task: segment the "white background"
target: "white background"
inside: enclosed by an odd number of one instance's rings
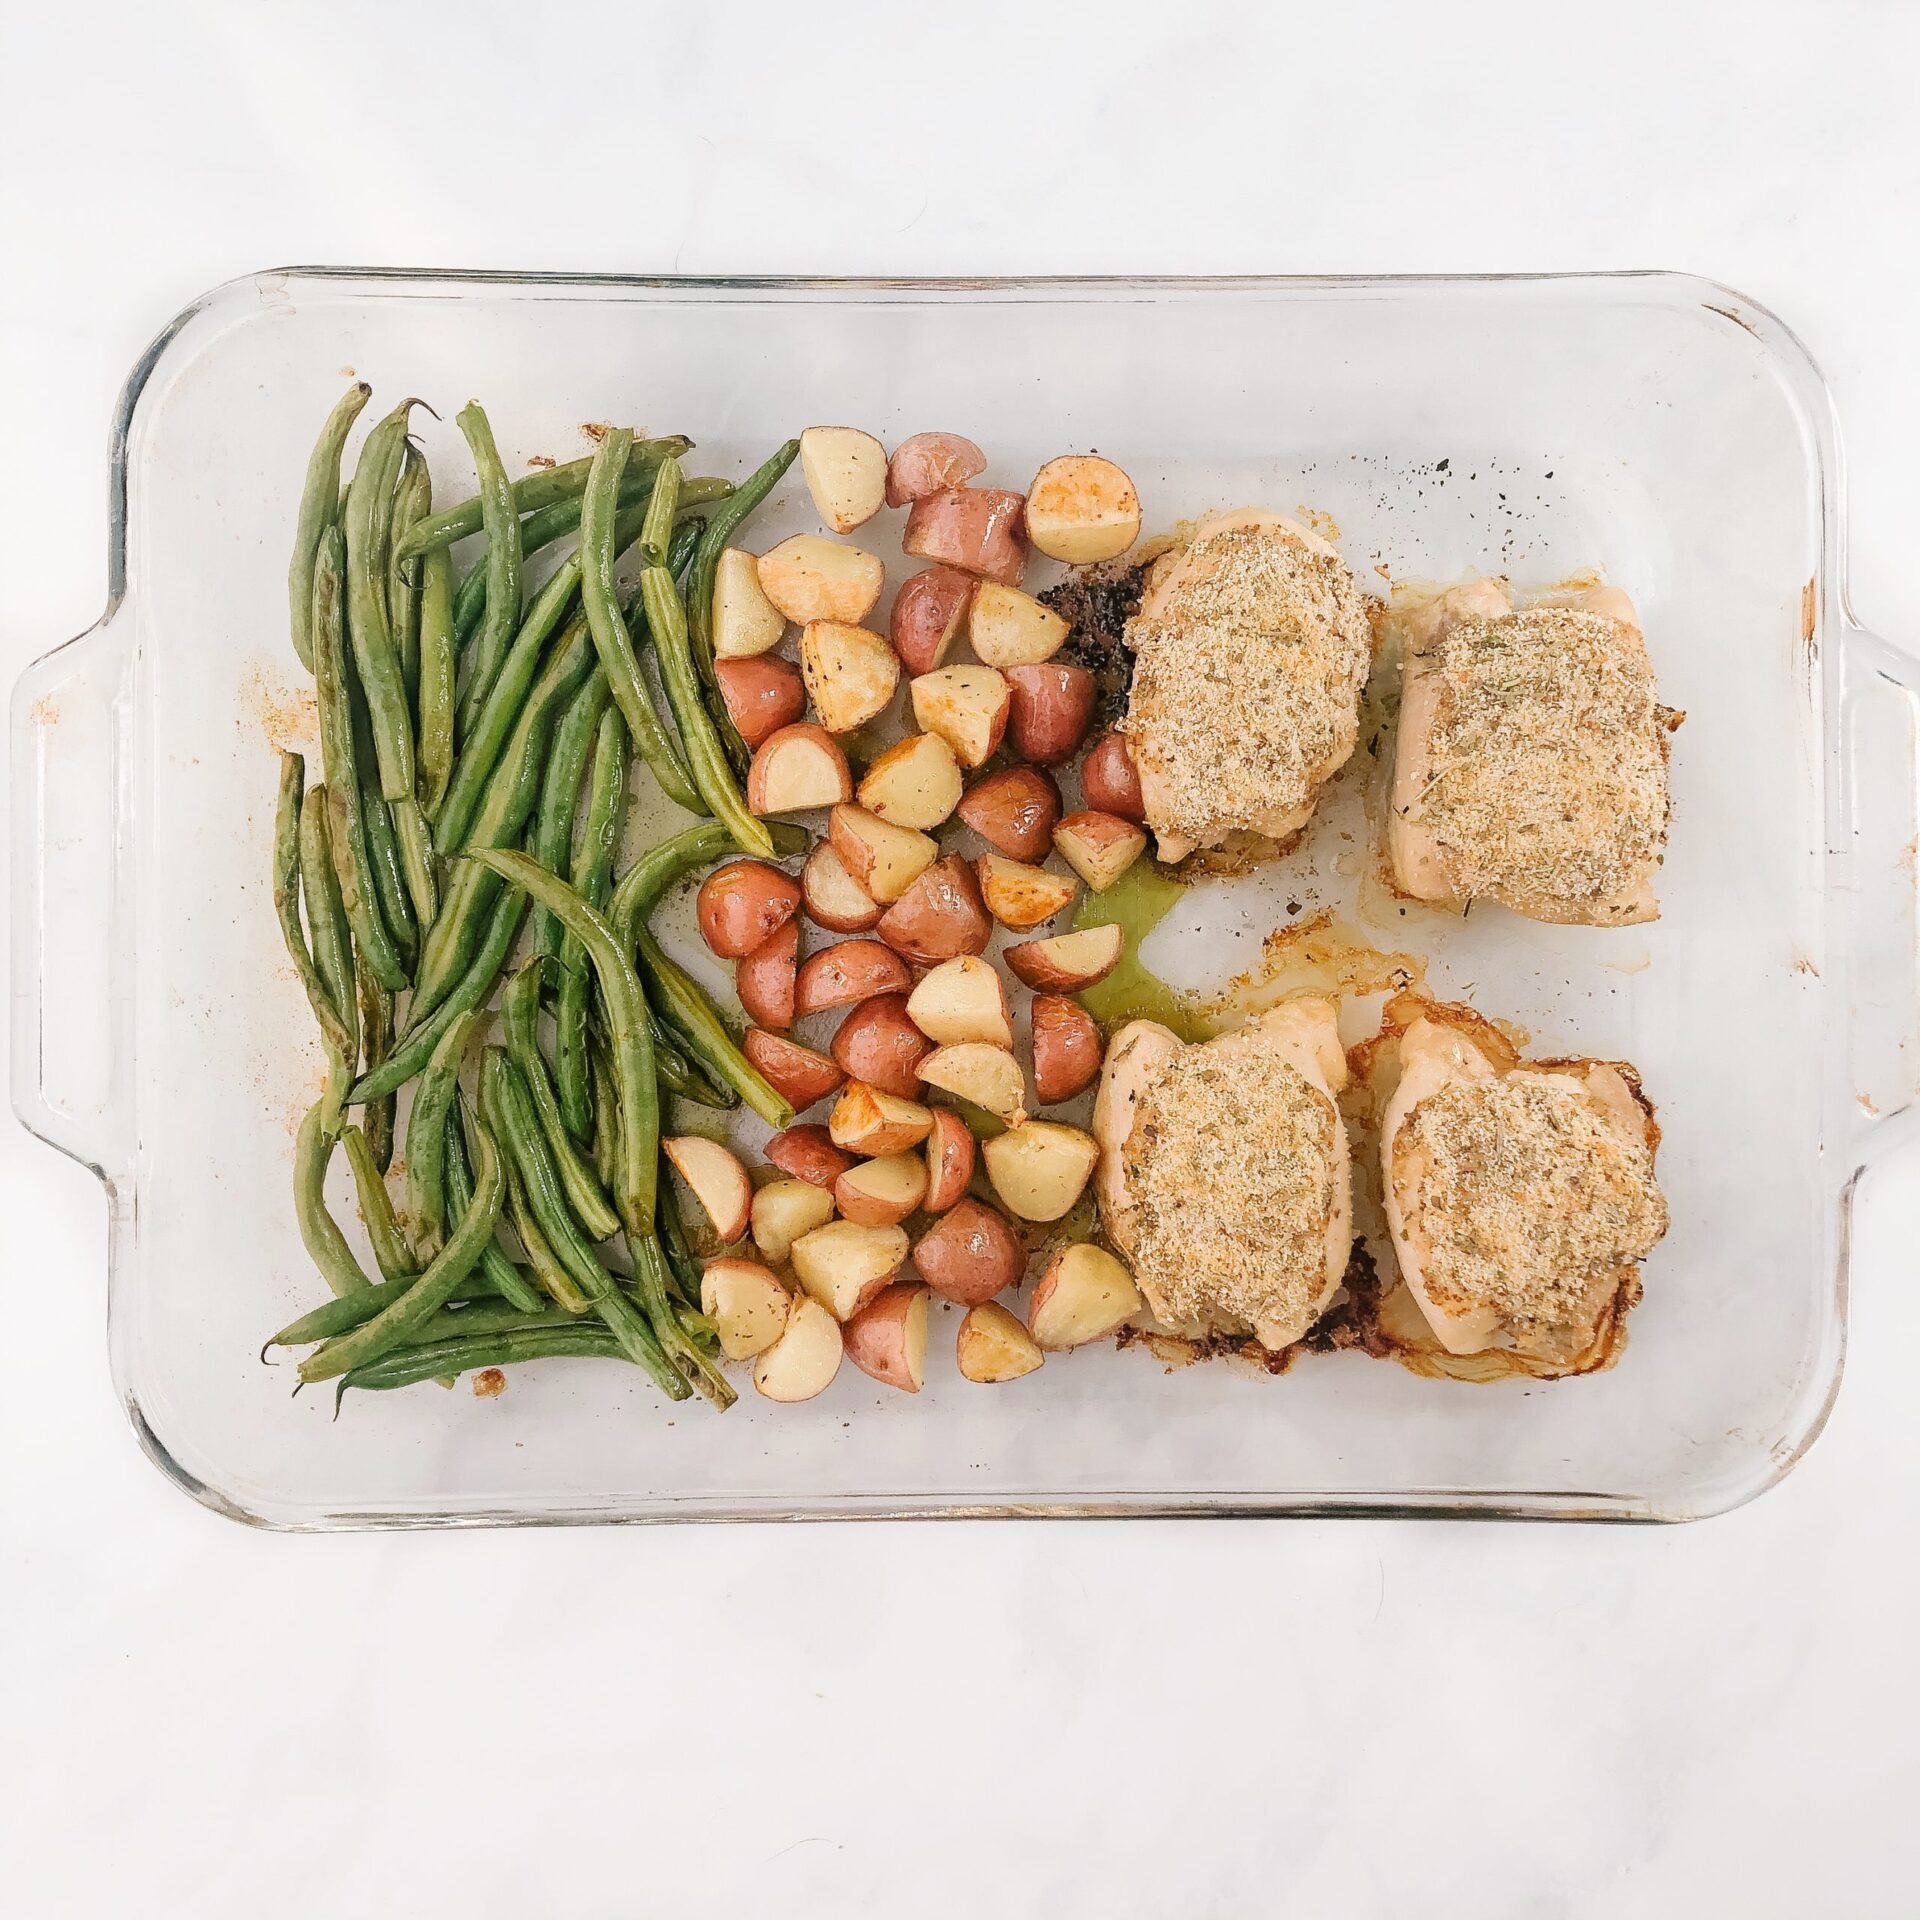
[[[0,1905],[24,1915],[1099,1915],[1911,1915],[1920,1760],[1915,1546],[1918,1167],[1878,1174],[1860,1215],[1850,1371],[1829,1431],[1790,1480],[1742,1513],[1678,1531],[1404,1524],[881,1526],[275,1539],[193,1508],[142,1459],[109,1390],[103,1338],[104,1209],[87,1174],[0,1125],[5,1332],[0,1337]],[[1853,602],[1868,622],[1920,643],[1913,428],[1920,402],[1920,10],[1891,0],[1573,5],[969,5],[585,6],[365,4],[17,4],[0,33],[0,668],[6,675],[95,617],[104,593],[107,422],[123,374],[156,328],[203,288],[252,268],[302,261],[657,271],[1322,271],[1665,266],[1716,275],[1774,307],[1802,333],[1834,386],[1850,456]]]

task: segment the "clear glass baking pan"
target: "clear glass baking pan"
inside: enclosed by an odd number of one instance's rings
[[[298,269],[225,285],[183,312],[132,371],[113,430],[111,593],[101,622],[27,671],[14,694],[13,1101],[28,1126],[99,1172],[111,1206],[110,1347],[115,1385],[150,1455],[192,1495],[232,1517],[284,1528],[761,1517],[1436,1514],[1684,1519],[1729,1508],[1778,1480],[1818,1433],[1841,1373],[1850,1197],[1861,1168],[1911,1127],[1915,1073],[1916,660],[1849,621],[1836,427],[1818,372],[1784,325],[1736,293],[1681,275],[1401,280],[849,282],[574,279]],[[261,1333],[316,1297],[287,1201],[291,1134],[321,1069],[267,900],[275,744],[311,742],[312,712],[285,635],[284,565],[297,488],[315,427],[350,371],[452,412],[482,395],[510,460],[580,451],[582,422],[617,419],[695,434],[702,469],[740,471],[809,420],[967,431],[1015,487],[1054,452],[1098,447],[1135,474],[1152,524],[1247,502],[1330,514],[1355,568],[1437,580],[1491,568],[1524,585],[1599,566],[1640,604],[1666,700],[1688,711],[1673,760],[1675,820],[1658,924],[1605,932],[1409,914],[1393,940],[1429,955],[1431,987],[1523,1023],[1541,1051],[1630,1057],[1660,1106],[1673,1229],[1653,1258],[1620,1366],[1585,1380],[1464,1387],[1351,1354],[1308,1359],[1277,1380],[1214,1364],[1167,1374],[1143,1351],[1081,1351],[1023,1386],[982,1391],[940,1364],[917,1400],[848,1370],[814,1403],[666,1412],[629,1369],[577,1361],[525,1370],[499,1400],[420,1390],[333,1405],[258,1359]],[[1286,863],[1192,892],[1148,948],[1163,973],[1200,983],[1240,966],[1302,882]],[[812,523],[796,478],[756,525],[756,540]],[[422,419],[436,471],[466,470],[450,426]]]

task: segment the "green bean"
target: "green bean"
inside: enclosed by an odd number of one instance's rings
[[[717,1110],[731,1110],[741,1105],[740,1094],[732,1087],[719,1084],[682,1050],[678,1037],[654,1016],[652,1023],[657,1075],[660,1085],[674,1095]]]
[[[407,1128],[406,1172],[420,1255],[429,1259],[443,1241],[448,1216],[445,1178],[447,1122],[457,1095],[460,1066],[476,1029],[484,1022],[484,1013],[477,1009],[453,1020],[437,1043],[414,1092]]]
[[[362,1128],[348,1124],[340,1134],[354,1180],[361,1212],[382,1278],[389,1282],[414,1276],[419,1269],[400,1229],[381,1171],[374,1162],[372,1149]]]
[[[610,898],[612,869],[623,836],[628,785],[627,729],[617,709],[602,713],[597,728],[586,822],[570,873],[571,882],[589,904],[604,912]],[[558,1105],[573,1138],[584,1139],[590,1126],[590,1079],[586,1063],[586,1033],[590,980],[584,948],[568,934],[558,941],[559,982],[555,997],[555,1076]],[[558,860],[542,860],[552,871],[559,871]]]
[[[655,1198],[659,1128],[658,1096],[645,998],[632,961],[615,938],[605,918],[565,882],[522,853],[501,850],[475,851],[469,856],[557,912],[566,928],[580,938],[596,975],[607,1016],[621,1124],[621,1167],[613,1195],[623,1225],[637,1233],[650,1232]]]
[[[311,673],[317,667],[312,625],[316,566],[323,534],[334,524],[338,509],[342,455],[351,428],[370,398],[371,386],[359,381],[349,388],[330,412],[309,461],[297,514],[294,547],[288,574],[291,636],[302,665]]]
[[[299,1370],[303,1384],[344,1374],[393,1347],[412,1329],[438,1310],[473,1269],[491,1238],[504,1200],[505,1183],[500,1151],[484,1129],[477,1134],[476,1193],[443,1247],[405,1295],[350,1333],[336,1337],[302,1362]]]
[[[592,1156],[596,1174],[605,1187],[611,1188],[620,1164],[619,1109],[611,1069],[603,1046],[595,1043],[589,1045],[589,1065],[592,1093]]]
[[[307,794],[300,814],[298,855],[300,892],[312,955],[330,1002],[338,1011],[349,1075],[357,1049],[356,1001],[352,948],[334,858],[328,816],[326,787],[316,784]]]
[[[388,617],[409,703],[417,710],[420,669],[420,614],[421,574],[417,565],[409,565],[400,554],[400,545],[409,529],[430,512],[432,487],[430,473],[420,455],[408,443],[394,497],[386,575]]]
[[[649,848],[624,872],[611,897],[607,915],[620,939],[630,946],[635,931],[645,922],[670,887],[685,874],[711,863],[734,847],[731,833],[722,821],[705,821]],[[769,823],[774,855],[788,858],[806,851],[810,838],[806,831],[788,822]]]
[[[689,517],[676,526],[667,551],[666,564],[669,571],[678,582],[685,573],[698,547],[703,529],[703,521]]]
[[[343,613],[344,543],[337,526],[324,530],[316,564],[312,632],[315,651],[317,697],[332,843],[343,903],[357,947],[384,986],[396,991],[407,984],[407,970],[382,916],[366,834],[363,790],[357,766],[353,709],[347,665]]]
[[[569,871],[581,785],[599,724],[611,698],[604,670],[596,664],[589,677],[558,718],[547,760],[529,849],[543,865],[560,874]],[[541,958],[558,960],[564,937],[557,918],[546,907],[537,907],[532,916],[532,949]]]
[[[712,603],[719,556],[742,524],[768,496],[793,464],[800,448],[797,438],[785,442],[766,462],[736,488],[728,500],[709,516],[685,583],[685,600],[690,652],[702,686],[707,709],[736,777],[744,778],[751,757],[728,712],[716,676],[712,624]]]
[[[322,1303],[279,1330],[264,1343],[263,1349],[315,1344],[340,1333],[350,1331],[404,1296],[419,1276],[412,1273],[396,1281],[378,1283]],[[503,1323],[565,1324],[573,1318],[544,1305],[538,1295],[530,1295],[531,1304],[525,1307],[496,1297],[478,1269],[451,1297],[485,1307],[489,1319],[472,1330]],[[442,1337],[428,1331],[442,1319],[438,1314],[420,1333],[429,1337]],[[470,1188],[460,1210],[472,1203]]]
[[[539,677],[504,752],[489,781],[466,839],[468,852],[518,841],[536,801],[554,718],[591,671],[595,655],[582,618],[571,623]],[[425,942],[410,1011],[410,1027],[430,1015],[462,975],[501,885],[496,875],[469,861],[455,867],[441,912]]]
[[[508,1192],[506,1215],[527,1254],[528,1261],[546,1294],[571,1314],[585,1314],[589,1304],[546,1237],[533,1212],[520,1170],[510,1154],[507,1163]]]
[[[426,1346],[401,1348],[346,1375],[341,1384],[341,1397],[349,1387],[371,1391],[393,1390],[433,1378],[555,1357],[593,1357],[620,1360],[628,1358],[615,1336],[600,1326],[580,1322],[572,1326],[546,1327],[442,1341]],[[683,1387],[675,1398],[686,1397]]]
[[[642,1308],[665,1354],[690,1385],[722,1412],[735,1403],[738,1395],[708,1353],[685,1332],[668,1293],[668,1268],[656,1235],[628,1235],[636,1288]]]
[[[362,788],[362,803],[366,837],[379,909],[405,965],[410,972],[419,954],[419,927],[409,890],[393,812],[372,783]]]
[[[457,657],[454,643],[451,560],[444,548],[435,548],[423,558],[419,613],[418,765],[423,813],[436,825],[453,772]]]
[[[489,1334],[546,1328],[581,1327],[582,1319],[558,1306],[537,1307],[529,1312],[505,1301],[486,1300],[442,1308],[416,1329],[404,1345],[413,1346],[453,1339],[469,1339]]]
[[[372,1285],[327,1208],[324,1193],[325,1175],[338,1134],[328,1118],[329,1096],[324,1096],[305,1114],[295,1140],[294,1177],[296,1219],[306,1251],[325,1282],[336,1295],[349,1295]]]
[[[660,1190],[661,1196],[656,1215],[656,1230],[679,1294],[688,1304],[697,1306],[701,1296],[701,1269],[692,1249],[681,1213],[677,1192],[663,1173]]]
[[[477,402],[470,401],[456,420],[472,451],[479,483],[481,519],[486,535],[487,605],[473,648],[473,663],[466,692],[458,709],[457,739],[464,741],[479,717],[521,616],[522,537],[512,488],[502,465],[487,417]]]
[[[736,1091],[754,1112],[778,1130],[792,1123],[793,1108],[746,1059],[705,991],[667,955],[644,925],[636,930],[634,945],[639,972],[645,980],[648,998],[686,1043],[694,1060]]]
[[[463,1016],[484,1004],[490,995],[525,916],[525,902],[518,894],[504,893],[494,901],[480,942],[470,957],[466,971],[430,1017],[410,1029],[389,1056],[371,1064],[347,1094],[350,1105],[387,1099],[425,1067],[448,1029]]]
[[[584,1160],[564,1124],[545,1061],[539,1047],[537,1027],[545,963],[534,956],[510,980],[501,1004],[510,1058],[525,1085],[533,1113],[568,1203],[591,1240],[600,1242],[617,1232],[621,1223],[592,1168]]]
[[[475,1188],[467,1151],[465,1128],[469,1115],[465,1102],[457,1096],[446,1117],[446,1139],[443,1162],[448,1218],[463,1212],[470,1203]],[[476,1275],[506,1302],[529,1312],[539,1309],[542,1296],[495,1238],[483,1249]]]
[[[592,455],[530,473],[511,483],[514,511],[519,515],[529,515],[554,504],[575,502],[585,487],[592,464]],[[414,526],[395,550],[402,559],[450,545],[481,530],[484,519],[484,500],[478,494]],[[667,456],[690,452],[694,443],[681,435],[635,441],[636,455],[646,459],[649,469]]]
[[[361,1034],[360,1053],[369,1074],[377,1074],[389,1059],[393,1044],[392,998],[367,967],[359,966],[356,972]],[[384,1174],[391,1160],[395,1107],[391,1091],[385,1095],[364,1097],[363,1125],[378,1168]]]
[[[300,840],[305,774],[304,759],[298,754],[283,752],[273,847],[272,895],[285,943],[329,1050],[345,1056],[356,1043],[345,1017],[333,999],[303,930],[300,914]]]
[[[743,852],[770,857],[773,846],[765,825],[746,806],[719,736],[704,704],[697,670],[691,652],[684,607],[665,559],[678,492],[679,464],[670,458],[661,468],[640,541],[649,559],[641,574],[640,588],[664,691],[694,780],[707,811],[728,825]]]

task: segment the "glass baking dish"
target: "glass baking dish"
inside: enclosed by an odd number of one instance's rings
[[[1461,279],[856,282],[580,279],[294,269],[227,284],[183,312],[132,371],[114,426],[110,603],[94,629],[33,665],[15,691],[13,1097],[26,1124],[100,1173],[111,1206],[110,1345],[115,1385],[148,1452],[182,1488],[229,1516],[281,1528],[769,1517],[1430,1514],[1685,1519],[1730,1508],[1778,1480],[1819,1432],[1842,1366],[1849,1201],[1860,1169],[1911,1128],[1915,1069],[1915,722],[1920,663],[1849,621],[1836,427],[1818,372],[1785,326],[1738,294],[1683,275]],[[581,422],[615,418],[696,435],[700,470],[740,472],[806,421],[853,421],[884,436],[951,425],[990,449],[992,480],[1019,487],[1043,457],[1092,446],[1120,458],[1141,485],[1149,526],[1247,502],[1330,514],[1356,570],[1444,580],[1483,567],[1539,584],[1597,566],[1638,601],[1668,701],[1689,714],[1674,750],[1675,823],[1657,925],[1604,932],[1410,912],[1393,940],[1429,956],[1431,987],[1523,1023],[1542,1052],[1630,1057],[1660,1106],[1673,1229],[1652,1259],[1622,1364],[1587,1380],[1467,1388],[1352,1354],[1310,1358],[1276,1380],[1218,1363],[1166,1374],[1141,1350],[1080,1351],[1024,1386],[983,1392],[939,1362],[916,1400],[852,1371],[811,1404],[664,1411],[629,1369],[571,1361],[524,1370],[498,1401],[419,1390],[333,1405],[257,1357],[262,1332],[318,1297],[287,1203],[291,1134],[321,1069],[267,900],[276,743],[311,744],[312,710],[285,635],[284,566],[297,485],[316,424],[351,372],[452,413],[482,395],[511,463],[582,450]],[[1198,983],[1240,966],[1307,879],[1337,902],[1338,878],[1279,865],[1193,891],[1147,949],[1163,973]],[[813,522],[796,475],[754,525],[756,544]],[[451,425],[420,417],[437,472],[466,471]]]

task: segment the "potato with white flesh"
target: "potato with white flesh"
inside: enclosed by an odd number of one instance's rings
[[[999,853],[1014,860],[1031,863],[1043,860],[1051,845],[1051,833],[1063,813],[1059,788],[1050,774],[1030,766],[1015,766],[988,775],[966,790],[957,809],[959,818]]]
[[[1077,883],[1073,877],[1055,874],[1042,868],[1010,860],[996,854],[986,854],[976,862],[976,873],[983,901],[994,919],[1011,930],[1024,931],[1039,925],[1061,912],[1073,900]]]
[[[927,1169],[919,1153],[905,1151],[860,1162],[836,1181],[832,1197],[843,1218],[863,1226],[895,1226],[921,1207],[927,1188]]]
[[[728,1258],[708,1262],[703,1270],[701,1284],[701,1310],[713,1323],[723,1355],[732,1360],[751,1359],[771,1347],[784,1333],[790,1313],[791,1297],[773,1273],[757,1262]]]
[[[1037,472],[1027,495],[1026,530],[1032,545],[1048,556],[1073,565],[1085,565],[1117,557],[1131,547],[1140,532],[1142,516],[1137,490],[1125,472],[1108,459],[1089,455],[1067,455],[1049,461]]]
[[[972,1178],[976,1160],[976,1148],[973,1135],[959,1115],[950,1109],[934,1109],[932,1126],[924,1146],[927,1170],[927,1189],[921,1206],[929,1213],[944,1213],[964,1197]]]
[[[1103,979],[1118,963],[1124,950],[1124,931],[1115,923],[1016,944],[1005,949],[1003,956],[1011,970],[1023,983],[1038,990],[1057,993],[1077,993]]]
[[[822,726],[834,734],[852,732],[883,712],[891,700],[899,679],[899,661],[885,638],[863,627],[829,620],[809,622],[803,630],[800,645],[802,676]]]
[[[933,966],[960,955],[976,955],[986,950],[993,930],[972,869],[959,855],[948,855],[930,865],[884,913],[875,930],[883,941],[913,965]]]
[[[784,618],[802,625],[816,620],[859,624],[876,604],[885,582],[885,564],[875,555],[817,535],[792,535],[759,559],[757,571],[761,591]]]
[[[913,675],[928,673],[941,666],[965,630],[966,617],[977,583],[973,577],[948,567],[930,567],[910,577],[901,587],[889,612],[888,635],[906,670]]]
[[[833,1144],[856,1154],[877,1157],[906,1150],[925,1140],[933,1127],[933,1114],[924,1104],[882,1092],[863,1083],[852,1083],[843,1091],[830,1116],[829,1131]]]
[[[916,1394],[923,1383],[928,1329],[928,1288],[915,1282],[901,1281],[888,1285],[852,1317],[844,1329],[845,1356],[863,1372],[883,1384]]]
[[[799,1178],[771,1182],[754,1193],[751,1212],[753,1242],[767,1261],[777,1264],[787,1260],[795,1241],[833,1220],[836,1203],[833,1192]]]
[[[1128,1270],[1107,1251],[1084,1242],[1064,1248],[1054,1258],[1036,1284],[1029,1308],[1029,1330],[1036,1345],[1045,1350],[1066,1350],[1112,1334],[1143,1310],[1144,1301]]]
[[[963,485],[986,469],[986,455],[973,441],[953,432],[928,431],[914,434],[900,444],[888,458],[885,504],[892,507],[908,506],[926,496]]]
[[[1085,1188],[1099,1154],[1094,1139],[1079,1128],[1055,1122],[1031,1120],[981,1144],[980,1152],[992,1189],[1019,1218],[1042,1223],[1059,1220],[1070,1211]]]
[[[933,864],[939,850],[931,837],[908,827],[897,826],[862,807],[844,804],[833,807],[829,820],[829,840],[854,880],[876,901],[886,906],[898,900],[918,876]]]
[[[861,939],[840,941],[810,956],[800,967],[796,989],[796,1012],[802,1017],[880,994],[908,991],[912,981],[899,955],[879,941]]]
[[[835,932],[861,932],[873,928],[886,910],[859,886],[827,839],[817,842],[805,861],[800,878],[806,915],[818,926]]]
[[[749,751],[758,748],[775,733],[802,720],[806,705],[805,687],[797,668],[785,660],[767,654],[754,658],[716,658],[713,671],[728,716]]]
[[[1045,1355],[1018,1317],[996,1301],[984,1301],[968,1309],[961,1321],[956,1342],[956,1365],[963,1378],[976,1383],[1001,1383],[1025,1376],[1043,1366]]]
[[[751,1026],[742,1037],[742,1049],[750,1063],[798,1113],[844,1084],[845,1072],[832,1060],[780,1034]]]
[[[796,1241],[789,1252],[793,1271],[806,1293],[844,1323],[872,1299],[898,1272],[908,1258],[909,1236],[897,1225],[867,1226],[843,1219],[820,1226]]]
[[[939,668],[914,678],[909,684],[916,725],[946,741],[963,767],[976,769],[989,758],[1005,734],[1010,714],[1011,696],[1007,681],[996,669],[983,665],[959,665]]]
[[[1128,870],[1146,849],[1146,835],[1141,829],[1123,819],[1103,812],[1084,810],[1066,816],[1054,829],[1053,846],[1094,892],[1104,892]]]
[[[913,501],[901,545],[907,554],[1017,587],[1025,563],[1024,497],[1001,489],[952,486]]]
[[[1035,1096],[1042,1106],[1070,1101],[1092,1084],[1099,1075],[1103,1057],[1103,1044],[1097,1022],[1077,1001],[1058,993],[1036,992],[1031,1003],[1031,1039]]]
[[[860,805],[891,824],[928,832],[944,823],[958,806],[963,790],[961,773],[951,747],[937,735],[921,732],[907,736],[878,755],[858,784],[857,795]]]
[[[843,426],[816,426],[805,429],[800,436],[800,463],[805,484],[821,519],[836,532],[848,533],[876,515],[886,498],[889,460],[880,442],[865,431]]]
[[[1026,1252],[1018,1233],[999,1211],[967,1196],[943,1214],[912,1248],[915,1268],[935,1291],[957,1304],[972,1306],[1020,1283],[1026,1269]]]
[[[797,723],[776,729],[755,751],[748,772],[745,797],[751,811],[762,817],[828,808],[851,797],[852,783],[846,759],[838,745],[824,729],[808,723]]]
[[[699,1135],[668,1137],[662,1144],[666,1155],[702,1207],[721,1242],[730,1244],[741,1238],[747,1230],[753,1188],[743,1165],[725,1146]]]
[[[757,1392],[776,1403],[797,1403],[817,1396],[831,1384],[840,1366],[844,1351],[842,1329],[831,1313],[810,1297],[803,1296],[792,1301],[787,1325],[779,1340],[754,1360],[753,1381]]]
[[[952,1094],[1016,1126],[1026,1117],[1024,1076],[1014,1055],[1008,1050],[978,1042],[965,1042],[939,1048],[920,1061],[917,1071],[923,1084]]]
[[[1068,638],[1068,623],[1047,606],[1017,588],[989,579],[981,582],[972,598],[967,627],[968,639],[979,661],[1003,669],[1050,660]]]
[[[994,966],[979,957],[962,955],[936,966],[915,986],[906,1001],[906,1013],[920,1031],[939,1046],[951,1046],[974,1042],[1011,1050],[1013,1042],[1011,1018],[1004,986]]]
[[[757,556],[740,548],[723,549],[716,568],[712,609],[712,629],[715,655],[720,659],[751,658],[767,653],[780,642],[785,630],[785,619],[760,588]]]

